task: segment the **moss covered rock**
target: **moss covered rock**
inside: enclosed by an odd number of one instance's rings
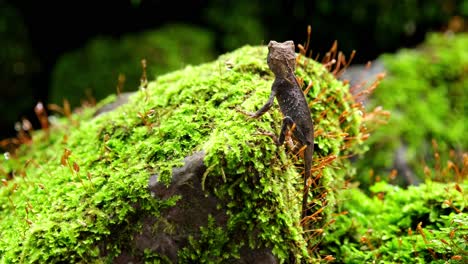
[[[344,263],[366,263],[370,262],[383,263],[466,263],[468,254],[467,240],[468,236],[468,221],[467,198],[468,181],[459,184],[453,183],[447,184],[429,181],[419,186],[411,186],[407,190],[384,182],[380,182],[371,187],[371,197],[355,187],[344,191],[340,195],[341,202],[339,208],[341,213],[336,219],[336,223],[325,238],[325,242],[322,246],[322,254],[331,254]]]
[[[57,104],[62,104],[63,99],[68,99],[73,106],[79,106],[81,100],[87,100],[90,94],[99,101],[111,93],[115,93],[119,84],[119,75],[124,76],[123,84],[120,90],[135,91],[138,87],[142,72],[141,60],[146,58],[148,78],[152,78],[171,71],[182,68],[189,64],[197,64],[208,61],[214,58],[214,42],[212,34],[205,30],[199,28],[183,25],[175,24],[165,26],[156,30],[123,36],[117,39],[102,37],[94,39],[84,47],[80,49],[62,56],[58,61],[54,69],[50,93],[50,101]]]
[[[174,169],[184,166],[184,158],[203,151],[204,172],[199,180],[185,188],[200,188],[222,213],[223,217],[208,214],[194,233],[193,228],[179,237],[187,245],[176,253],[180,263],[218,263],[238,260],[246,249],[257,249],[281,263],[296,260],[313,261],[317,244],[323,239],[323,232],[331,223],[330,214],[335,206],[334,192],[342,187],[343,177],[353,174],[346,157],[359,152],[363,136],[362,113],[343,83],[337,80],[322,65],[308,59],[299,59],[297,72],[306,87],[313,84],[307,94],[315,123],[316,151],[314,158],[312,190],[309,200],[311,215],[299,222],[302,192],[302,160],[288,148],[275,146],[270,138],[257,134],[261,130],[279,132],[282,116],[277,106],[258,120],[249,120],[235,108],[253,111],[263,105],[269,94],[273,76],[266,64],[267,47],[246,47],[219,57],[216,61],[162,75],[131,96],[127,103],[114,110],[93,118],[96,108],[85,108],[81,114],[57,120],[49,133],[40,132],[33,134],[33,143],[5,157],[0,166],[3,182],[0,192],[1,209],[0,254],[3,262],[109,262],[120,260],[137,262],[150,261],[170,261],[173,256],[153,243],[137,248],[134,240],[144,235],[151,237],[166,234],[181,234],[180,230],[190,218],[172,221],[168,214],[174,207],[191,207],[191,197],[178,194],[162,195],[166,185],[169,191],[174,185]],[[153,189],[155,178],[159,187]],[[107,103],[116,98],[109,97]]]

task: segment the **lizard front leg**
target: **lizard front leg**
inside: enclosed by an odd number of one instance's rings
[[[276,91],[274,90],[272,90],[269,97],[268,101],[256,112],[255,113],[247,112],[243,110],[239,109],[235,109],[238,111],[243,114],[248,116],[251,118],[258,118],[264,114],[272,107],[276,93]]]

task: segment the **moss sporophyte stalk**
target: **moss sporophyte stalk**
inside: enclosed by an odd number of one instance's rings
[[[344,263],[363,263],[367,262],[390,263],[467,263],[468,216],[467,212],[468,166],[467,140],[463,126],[466,122],[466,86],[466,68],[468,70],[467,34],[429,34],[424,44],[415,50],[404,49],[395,54],[387,54],[381,57],[387,71],[387,76],[370,99],[370,104],[383,106],[393,112],[388,124],[378,129],[368,141],[370,151],[355,164],[360,188],[352,188],[339,192],[336,221],[321,245],[320,254],[331,255]],[[406,189],[386,183],[402,181],[405,171],[411,171],[414,178],[421,183],[417,186],[410,186]],[[402,166],[401,158],[406,163]]]
[[[165,261],[169,259],[150,248],[133,248],[132,238],[144,231],[148,218],[154,225],[163,223],[168,234],[176,227],[161,217],[165,211],[176,206],[183,198],[176,195],[166,199],[153,198],[148,190],[148,181],[151,175],[158,175],[160,181],[170,185],[173,167],[182,167],[184,158],[200,151],[206,152],[204,162],[207,169],[203,179],[204,192],[220,201],[218,207],[226,212],[225,223],[221,225],[206,215],[207,226],[202,227],[197,234],[187,235],[185,246],[178,253],[179,260],[203,263],[216,263],[238,258],[242,248],[267,248],[282,263],[292,259],[310,261],[318,257],[317,248],[333,221],[331,217],[337,202],[335,192],[344,187],[344,179],[354,174],[347,157],[362,151],[361,144],[366,135],[364,123],[365,113],[360,105],[355,103],[347,85],[337,80],[323,65],[304,57],[298,59],[296,73],[304,87],[316,129],[315,136],[316,148],[313,162],[310,200],[311,212],[306,222],[301,225],[299,221],[302,192],[302,160],[288,148],[275,146],[269,138],[258,134],[259,130],[279,132],[282,116],[277,106],[258,120],[248,120],[234,108],[239,107],[251,111],[258,109],[267,97],[274,77],[266,65],[267,48],[247,46],[221,56],[215,61],[166,74],[148,83],[147,88],[132,95],[127,103],[110,112],[93,117],[97,107],[114,100],[115,96],[106,99],[95,108],[85,108],[81,113],[58,119],[49,129],[48,133],[37,131],[32,134],[32,143],[23,145],[8,159],[4,159],[0,165],[4,185],[0,189],[1,211],[0,250],[1,260],[6,263],[109,262],[130,255],[137,260]]]
[[[373,170],[376,177],[384,178],[389,170],[396,169],[401,176],[400,183],[405,176],[407,182],[415,183],[424,181],[425,175],[425,165],[432,166],[436,165],[437,160],[426,158],[434,155],[432,142],[436,141],[439,154],[449,156],[450,160],[461,159],[462,154],[468,149],[468,138],[466,134],[466,125],[468,121],[468,76],[467,72],[468,66],[468,34],[464,33],[451,35],[447,34],[433,33],[427,35],[425,42],[416,49],[403,49],[395,54],[384,54],[379,59],[386,69],[387,75],[369,101],[370,105],[383,107],[393,112],[388,125],[378,129],[369,140],[370,151],[358,162],[357,166],[360,170],[367,171]],[[361,174],[359,179],[362,184],[367,186],[371,184],[367,175]],[[445,180],[439,175],[435,174],[433,180]],[[403,162],[399,161],[401,157],[405,157]]]

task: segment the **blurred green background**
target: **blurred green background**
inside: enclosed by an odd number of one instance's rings
[[[388,124],[379,127],[371,136],[368,141],[368,151],[357,161],[357,167],[361,171],[359,181],[366,187],[380,179],[404,185],[413,184],[424,182],[424,177],[434,180],[448,182],[456,180],[445,175],[441,170],[432,175],[427,175],[427,168],[439,168],[447,166],[449,160],[461,168],[466,161],[464,155],[468,148],[468,141],[466,125],[468,121],[468,33],[451,34],[431,33],[421,45],[413,49],[402,49],[394,54],[384,54],[377,59],[385,68],[386,76],[368,100],[368,108],[381,106],[385,109],[390,110],[391,114]],[[391,179],[393,168],[399,177]]]
[[[457,0],[429,0],[425,1],[407,0],[402,1],[366,0],[354,1],[352,5],[346,0],[324,1],[213,1],[191,1],[121,0],[109,2],[81,1],[50,1],[44,2],[17,0],[0,0],[0,138],[15,135],[13,123],[25,116],[37,126],[37,121],[33,114],[33,107],[37,101],[61,104],[65,97],[76,107],[86,96],[86,91],[98,99],[111,92],[115,92],[119,74],[125,75],[124,91],[134,90],[138,85],[141,72],[140,60],[145,57],[148,61],[149,79],[168,71],[185,66],[211,60],[218,55],[246,44],[264,44],[271,39],[280,40],[292,39],[299,43],[305,42],[307,25],[312,25],[312,39],[311,48],[315,54],[326,52],[334,40],[338,40],[340,49],[347,54],[354,49],[359,53],[354,62],[365,62],[376,58],[382,53],[395,51],[402,47],[412,47],[422,42],[427,32],[448,30],[463,31],[468,9],[467,1]]]

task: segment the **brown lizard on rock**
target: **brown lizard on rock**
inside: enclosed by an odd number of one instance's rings
[[[300,144],[303,150],[305,146],[304,155],[304,161],[305,165],[302,208],[301,219],[306,216],[309,187],[307,183],[311,175],[312,158],[314,149],[314,132],[313,123],[310,110],[302,90],[296,78],[295,74],[296,58],[293,41],[288,41],[281,43],[274,41],[270,41],[268,45],[268,53],[267,62],[269,67],[275,75],[275,79],[273,83],[271,93],[266,104],[254,113],[248,113],[249,117],[256,118],[261,116],[269,110],[273,104],[274,98],[276,97],[284,117],[279,139],[275,136],[271,134],[266,134],[272,137],[276,144],[280,146],[284,143],[286,134],[291,130],[293,136]]]

